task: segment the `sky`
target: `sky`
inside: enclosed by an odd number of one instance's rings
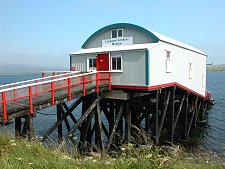
[[[138,25],[147,29],[152,30],[190,45],[204,51],[208,56],[207,63],[221,64],[225,64],[225,0],[159,0],[93,0],[4,0],[0,0],[0,65],[15,64],[21,64],[33,66],[48,66],[69,67],[69,54],[80,49],[82,45],[89,36],[99,29],[105,26],[116,23],[130,23]]]

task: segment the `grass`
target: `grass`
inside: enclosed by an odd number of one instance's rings
[[[225,72],[225,64],[219,64],[217,65],[207,65],[206,69],[207,67],[207,71],[212,72]]]
[[[209,156],[203,157],[197,157],[197,155],[189,155],[179,148],[176,148],[172,151],[167,151],[161,148],[156,147],[152,146],[140,146],[139,148],[135,148],[131,143],[126,146],[121,148],[122,150],[111,156],[106,153],[101,154],[92,152],[87,155],[83,156],[77,154],[73,155],[69,154],[61,148],[58,147],[53,149],[48,148],[38,141],[29,141],[22,139],[14,139],[14,138],[4,134],[5,135],[0,135],[0,168],[4,169],[35,168],[44,168],[48,169],[55,168],[59,169],[62,168],[79,168],[86,169],[84,168],[103,169],[117,168],[120,169],[129,169],[138,168],[142,169],[153,168],[219,168],[225,168],[225,163],[221,160],[212,160]]]

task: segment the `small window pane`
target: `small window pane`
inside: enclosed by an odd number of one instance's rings
[[[170,58],[170,51],[167,51],[167,58]]]
[[[166,51],[166,71],[167,73],[171,73],[172,69],[172,63],[171,58],[170,51]]]
[[[89,59],[89,68],[93,67],[92,66],[92,59]]]
[[[117,38],[117,30],[112,30],[112,38]]]
[[[193,77],[193,63],[189,63],[189,79],[192,79]]]
[[[117,59],[117,70],[121,70],[121,58],[119,56]]]
[[[116,58],[112,58],[112,70],[116,70]]]
[[[96,59],[93,59],[93,67],[96,68]]]
[[[118,30],[118,37],[122,37],[123,35],[122,34],[122,30]]]

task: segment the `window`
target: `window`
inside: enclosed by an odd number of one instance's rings
[[[122,57],[120,56],[116,56],[112,57],[112,63],[111,61],[112,65],[112,70],[117,71],[122,71]]]
[[[96,58],[88,58],[88,65],[87,63],[88,67],[88,71],[92,70],[96,70]]]
[[[193,63],[190,62],[189,65],[189,79],[192,79],[193,77]]]
[[[203,73],[202,78],[202,88],[205,88],[205,75]]]
[[[117,30],[112,30],[111,33],[111,38],[114,38],[123,37],[123,30],[121,29],[115,29]]]
[[[171,56],[171,52],[170,51],[166,51],[166,73],[171,73],[172,69]]]

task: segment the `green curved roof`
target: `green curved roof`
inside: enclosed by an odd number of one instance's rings
[[[144,33],[148,36],[153,39],[154,42],[158,42],[159,40],[159,38],[153,34],[153,33],[146,29],[137,25],[132,24],[128,23],[115,23],[117,24],[112,24],[104,27],[100,29],[94,33],[86,40],[82,46],[82,48],[85,48],[88,43],[97,36],[104,32],[112,29],[121,28],[129,28],[137,30]]]

